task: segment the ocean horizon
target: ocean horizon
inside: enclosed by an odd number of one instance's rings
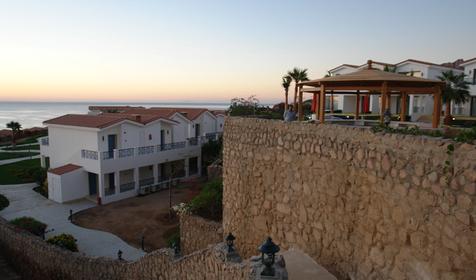
[[[88,107],[93,105],[102,106],[114,105],[123,106],[127,105],[132,106],[157,107],[191,107],[206,108],[212,110],[221,110],[229,108],[229,103],[221,102],[89,102],[85,101],[77,102],[42,102],[20,101],[0,101],[0,129],[5,129],[8,122],[13,121],[19,122],[22,126],[22,128],[43,127],[43,121],[63,115],[68,114],[83,114],[88,112]]]

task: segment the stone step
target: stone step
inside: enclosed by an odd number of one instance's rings
[[[2,252],[0,252],[0,271],[1,279],[4,280],[20,280],[21,278],[9,264],[6,260],[4,256],[3,257]]]

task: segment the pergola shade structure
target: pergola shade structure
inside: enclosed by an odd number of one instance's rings
[[[310,92],[316,94],[318,98],[316,113],[320,122],[323,123],[325,114],[325,98],[327,93],[340,94],[357,94],[356,117],[359,113],[359,101],[361,95],[380,95],[380,121],[383,122],[383,117],[384,113],[390,106],[391,95],[399,95],[401,98],[401,119],[404,120],[406,107],[407,96],[414,94],[431,94],[434,98],[434,102],[432,124],[432,128],[437,128],[440,122],[441,106],[441,94],[446,82],[409,76],[400,74],[378,70],[371,67],[372,62],[368,61],[368,68],[347,74],[333,76],[299,83],[300,91],[298,109],[299,120],[303,120],[302,99],[303,92]],[[307,85],[307,89],[302,87]]]

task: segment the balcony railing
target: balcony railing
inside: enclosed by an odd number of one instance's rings
[[[143,147],[139,147],[138,150],[138,155],[143,155],[150,154],[154,153],[154,146],[147,146]]]
[[[198,145],[199,141],[199,137],[192,137],[194,138],[189,138],[189,145],[194,146]]]
[[[130,183],[125,183],[120,185],[120,191],[121,193],[132,190],[135,188],[135,182],[128,182]]]
[[[114,195],[115,193],[115,189],[113,188],[109,188],[109,187],[105,189],[105,195],[107,196]]]
[[[42,146],[49,146],[49,137],[44,137],[43,139],[42,137],[40,141]]]
[[[118,154],[119,158],[123,158],[133,156],[134,154],[134,148],[128,148],[126,149],[120,149],[118,150]]]
[[[171,143],[166,144],[158,145],[158,150],[163,151],[178,149],[183,148],[186,146],[186,142],[184,140],[183,142],[179,142]]]
[[[82,151],[81,149],[81,157],[87,159],[98,160],[98,152],[96,151],[87,150],[83,149]]]
[[[114,158],[114,151],[112,150],[110,151],[106,151],[102,153],[102,156],[103,160],[106,160]]]
[[[150,185],[154,184],[154,177],[150,177],[152,178],[141,179],[139,182],[139,186],[143,186]]]

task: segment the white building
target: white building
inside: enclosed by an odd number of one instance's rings
[[[103,204],[159,189],[171,178],[186,178],[200,175],[201,165],[201,145],[211,139],[217,139],[223,130],[224,115],[213,113],[205,109],[183,108],[152,108],[148,109],[140,107],[91,107],[88,115],[66,115],[43,122],[48,127],[48,137],[40,138],[41,165],[48,168],[48,184],[49,198],[60,203],[87,197]]]
[[[452,113],[455,115],[467,115],[476,116],[476,91],[475,80],[476,58],[456,64],[438,64],[410,59],[394,64],[372,61],[372,67],[381,70],[392,70],[398,73],[429,79],[433,79],[437,80],[442,73],[450,70],[457,74],[465,73],[468,77],[468,79],[473,85],[470,92],[472,96],[470,102],[462,105],[457,105],[453,104]],[[418,121],[432,114],[433,106],[433,97],[426,95],[410,95],[407,103],[408,105],[407,111],[410,116],[412,121]],[[337,95],[334,95],[334,110],[339,110],[345,113],[353,113],[356,109],[356,94],[349,94]],[[364,93],[361,97],[359,112],[379,114],[380,110],[380,97],[376,95],[366,96]],[[367,63],[359,66],[348,64],[343,64],[328,71],[332,75],[340,75],[349,73],[368,67]],[[397,114],[400,110],[400,105],[401,101],[399,96],[391,96],[391,112]],[[329,110],[329,103],[326,108]]]

